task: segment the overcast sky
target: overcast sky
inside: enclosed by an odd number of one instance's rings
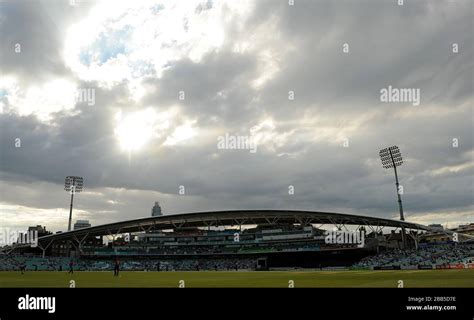
[[[469,0],[430,1],[406,0],[399,6],[396,0],[329,1],[315,0],[289,0],[227,1],[74,1],[1,1],[0,6],[0,226],[19,230],[38,223],[53,231],[66,230],[69,211],[69,194],[63,190],[65,175],[84,176],[84,191],[75,197],[74,219],[89,219],[93,225],[148,216],[155,200],[160,202],[165,214],[198,211],[234,209],[298,209],[340,212],[398,219],[394,171],[383,169],[377,151],[398,144],[404,158],[399,174],[407,221],[455,226],[474,221],[473,42],[473,2]],[[420,93],[419,104],[412,100],[384,102],[380,90],[391,87]],[[227,135],[252,139],[257,150],[221,148],[217,142]]]

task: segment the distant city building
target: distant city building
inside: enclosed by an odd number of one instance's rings
[[[38,237],[47,236],[45,235],[51,234],[51,233],[47,231],[45,226],[38,225],[36,226],[30,226],[28,229],[28,233],[36,231],[38,235]]]
[[[162,210],[159,204],[159,202],[155,202],[155,204],[152,209],[151,215],[154,216],[162,216]]]
[[[90,225],[89,220],[77,220],[73,227],[74,230],[91,227],[91,223]]]
[[[36,238],[46,236],[52,234],[51,232],[47,231],[45,226],[38,225],[36,226],[29,226],[27,232],[19,232],[16,243],[21,243],[30,242]]]
[[[474,235],[474,223],[464,225],[460,225],[456,228],[449,229],[445,228],[438,224],[428,225],[435,230],[432,232],[427,232],[421,236],[424,241],[429,242],[452,242],[454,238],[453,237],[453,232],[458,234],[458,241],[463,241],[473,239]]]
[[[457,229],[456,227],[453,231],[456,231],[470,233],[474,233],[474,223],[469,223],[471,224],[459,225]]]

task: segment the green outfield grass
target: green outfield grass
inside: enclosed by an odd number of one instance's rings
[[[211,271],[197,272],[121,272],[119,277],[114,277],[112,272],[76,272],[72,275],[65,272],[27,272],[23,275],[19,272],[0,272],[0,287],[69,287],[70,280],[74,280],[77,287],[179,287],[180,280],[184,280],[185,287],[288,287],[291,279],[296,287],[397,287],[399,280],[403,280],[405,287],[474,287],[474,269],[468,270],[408,270],[386,271],[318,271],[304,272],[300,271],[276,272],[215,272]]]

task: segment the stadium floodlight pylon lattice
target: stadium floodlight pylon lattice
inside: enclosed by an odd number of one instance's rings
[[[72,215],[73,202],[74,194],[77,193],[81,192],[83,189],[83,178],[78,176],[67,176],[65,179],[65,185],[64,190],[70,192],[71,195],[70,210],[68,227],[68,231],[71,231]]]
[[[403,165],[403,160],[399,149],[396,145],[391,147],[380,150],[379,154],[382,162],[383,167],[387,169],[393,168],[395,173],[396,187],[399,207],[400,215],[400,220],[405,221],[404,216],[402,202],[399,187],[398,175],[397,171],[397,167]]]

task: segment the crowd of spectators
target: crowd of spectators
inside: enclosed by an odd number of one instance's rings
[[[474,257],[474,244],[447,244],[443,245],[429,246],[418,248],[418,250],[413,249],[407,250],[401,250],[397,249],[383,252],[376,255],[364,258],[353,266],[355,267],[396,266],[440,265],[463,263],[472,263],[471,259]]]
[[[194,271],[213,270],[217,271],[246,270],[254,270],[257,262],[253,259],[224,259],[214,258],[212,259],[126,259],[120,261],[121,270],[136,271]],[[74,270],[79,271],[109,271],[113,270],[115,259],[103,259],[99,260],[93,259],[71,259],[59,257],[51,257],[45,258],[35,257],[13,256],[5,255],[0,257],[0,271],[12,271],[24,269],[26,271],[65,271],[69,269],[69,264],[72,262]]]

